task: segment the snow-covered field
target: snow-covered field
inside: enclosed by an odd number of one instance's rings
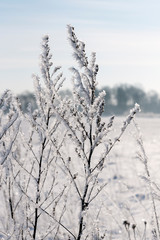
[[[110,214],[109,221],[112,231],[116,221],[121,227],[124,228],[123,224],[122,224],[124,220],[128,220],[131,224],[135,223],[140,233],[140,239],[142,239],[144,225],[143,221],[147,221],[148,227],[151,223],[152,209],[150,197],[148,189],[148,185],[144,178],[146,174],[144,170],[144,164],[138,159],[138,154],[141,153],[137,140],[138,135],[133,123],[127,128],[127,129],[120,142],[116,146],[112,152],[109,157],[108,162],[106,169],[106,176],[109,180],[108,185],[105,191],[106,197],[104,195],[104,201],[108,202],[108,199],[110,199],[112,207],[110,209],[106,203],[106,209],[108,210],[108,214]],[[160,140],[160,118],[145,118],[138,117],[136,120],[139,126],[141,131],[145,149],[148,159],[148,163],[151,175],[151,180],[153,180],[156,184],[160,184],[160,177],[159,173],[160,165],[160,150],[159,146]],[[113,133],[115,137],[124,119],[123,117],[118,117],[115,121],[115,130]],[[160,205],[158,201],[156,203],[157,211],[160,210]],[[147,231],[150,231],[150,226]],[[160,191],[159,194],[160,197]]]
[[[106,185],[90,205],[85,214],[87,227],[87,231],[93,233],[93,239],[98,239],[105,234],[103,239],[132,239],[147,240],[151,239],[152,221],[154,218],[153,209],[148,183],[146,179],[145,165],[140,161],[138,155],[142,155],[139,145],[137,141],[139,135],[132,121],[124,133],[120,141],[115,146],[107,157],[103,170],[98,176],[98,185],[102,186]],[[61,215],[61,221],[73,234],[77,235],[77,220],[79,217],[80,208],[78,196],[70,179],[64,182],[65,175],[62,174],[64,170],[59,159],[57,167],[47,175],[45,186],[46,191],[42,197],[41,202],[45,202],[52,180],[55,176],[57,179],[53,182],[55,190],[53,194],[60,194],[65,183],[65,190],[64,198],[57,200],[59,205],[56,209],[56,216],[57,220]],[[151,175],[151,180],[156,184],[154,194],[157,194],[156,198],[160,197],[160,179],[159,175],[160,163],[159,159],[160,153],[159,143],[160,141],[160,119],[156,117],[152,118],[138,117],[136,119],[141,132],[148,161],[149,170]],[[34,206],[33,202],[36,197],[34,190],[36,187],[34,178],[28,177],[28,173],[22,172],[19,181],[21,181],[22,187],[20,188],[17,183],[11,191],[8,196],[13,195],[13,206],[18,199],[19,209],[15,210],[16,221],[24,219],[25,215],[23,211],[23,205],[30,206],[27,215],[32,216],[34,212],[34,208],[43,206],[42,204]],[[7,204],[5,196],[5,185],[1,189],[1,201],[0,206],[1,216],[0,231],[1,237],[5,237],[7,233],[12,238],[12,232],[14,228],[14,223],[11,219],[8,223],[9,215],[6,219],[7,211]],[[85,183],[81,168],[76,162],[76,156],[74,156],[73,145],[66,142],[65,156],[72,156],[72,162],[70,166],[73,173],[79,173],[76,183],[80,190]],[[119,135],[125,117],[116,117],[113,126],[113,130],[111,133],[111,140]],[[43,233],[38,236],[42,236],[46,230],[47,225],[49,230],[55,222],[48,222],[48,217],[45,213],[39,223],[38,227]],[[22,169],[19,165],[20,172],[23,168],[30,169],[29,162],[32,163],[32,151],[28,156]],[[27,195],[19,198],[23,192],[21,192],[23,187],[30,181],[30,186],[26,192]],[[28,138],[30,130],[26,124],[21,124],[25,134],[25,138]],[[54,201],[50,203],[46,201],[43,210],[46,206],[48,211],[52,212]],[[130,232],[131,238],[128,234],[123,223],[125,221],[130,222]],[[36,154],[39,143],[33,134],[33,143],[35,143],[35,148],[33,148]],[[156,200],[156,213],[160,214],[160,207],[159,200]],[[101,148],[99,148],[95,155],[95,159],[101,155]],[[134,238],[134,232],[132,228],[132,224],[136,224],[136,238]],[[54,239],[53,234],[41,239]],[[5,184],[10,189],[11,182]],[[104,118],[104,122],[108,123],[108,118]],[[99,230],[99,238],[95,238]],[[36,167],[33,173],[36,177]],[[63,133],[56,139],[63,137]],[[23,158],[28,155],[27,150]],[[145,238],[145,225],[147,230]],[[19,147],[23,146],[19,141]],[[68,239],[67,236],[62,239]],[[49,209],[46,204],[50,205]],[[147,226],[143,223],[147,222]],[[32,231],[31,226],[29,231]],[[12,228],[10,224],[13,224]],[[23,157],[23,152],[21,158]]]

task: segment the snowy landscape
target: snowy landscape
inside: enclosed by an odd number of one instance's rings
[[[50,240],[86,239],[90,240],[111,239],[122,240],[141,240],[160,239],[159,217],[160,211],[159,205],[160,195],[159,161],[160,151],[159,145],[160,137],[160,120],[155,114],[151,117],[142,117],[140,106],[136,103],[127,115],[123,117],[112,116],[103,118],[105,91],[100,92],[96,97],[95,92],[97,84],[96,79],[99,69],[96,63],[96,54],[92,52],[91,57],[86,57],[85,44],[78,40],[73,27],[68,26],[68,34],[74,57],[78,64],[71,68],[73,75],[73,83],[72,98],[59,96],[59,91],[62,87],[65,80],[61,71],[61,67],[52,66],[52,55],[50,54],[49,37],[45,35],[42,40],[41,67],[41,79],[38,75],[33,76],[35,95],[38,108],[32,112],[32,106],[28,105],[28,113],[23,112],[18,98],[8,90],[3,93],[0,99],[0,161],[1,165],[0,186],[0,239],[11,240],[25,239]]]

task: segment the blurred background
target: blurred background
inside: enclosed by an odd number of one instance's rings
[[[67,39],[67,32],[66,25],[69,24],[73,25],[78,38],[86,43],[86,49],[88,56],[93,51],[97,53],[97,62],[99,65],[99,72],[97,78],[99,90],[105,89],[107,93],[106,98],[107,102],[105,112],[109,114],[121,114],[127,111],[136,102],[140,103],[144,112],[160,113],[160,100],[159,96],[160,92],[160,13],[159,15],[160,3],[158,0],[133,0],[61,0],[57,1],[53,0],[0,0],[0,31],[1,35],[0,42],[0,93],[7,89],[9,89],[20,96],[25,110],[29,100],[33,102],[33,108],[36,106],[34,101],[32,73],[40,75],[39,64],[39,56],[41,52],[40,42],[43,35],[49,34],[50,38],[50,45],[53,56],[53,62],[55,66],[62,65],[63,72],[66,77],[64,88],[71,89],[71,75],[68,68],[77,65],[72,57],[72,50]],[[65,94],[64,90],[61,94]],[[65,90],[70,94],[70,91]]]

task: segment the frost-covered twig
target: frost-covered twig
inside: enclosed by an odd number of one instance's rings
[[[153,234],[155,239],[160,239],[160,226],[157,211],[157,209],[154,196],[153,184],[151,178],[150,171],[148,165],[148,158],[145,149],[142,137],[142,135],[139,128],[138,124],[134,121],[134,124],[138,134],[137,142],[140,148],[142,155],[142,159],[145,169],[146,176],[148,185],[149,187],[151,199],[153,211],[154,217],[154,221],[153,225],[154,229],[153,228],[152,234]]]
[[[136,106],[132,109],[131,109],[130,113],[127,118],[124,122],[122,127],[121,130],[121,131],[118,137],[115,138],[113,143],[111,143],[109,148],[106,149],[106,152],[105,152],[103,157],[102,158],[95,166],[92,170],[93,173],[97,167],[98,168],[101,164],[103,164],[104,161],[106,157],[110,152],[112,150],[116,143],[120,141],[120,139],[124,133],[126,129],[134,117],[134,115],[138,112],[140,112],[140,106],[137,104],[134,105]]]

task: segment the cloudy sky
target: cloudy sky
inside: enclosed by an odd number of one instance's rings
[[[41,37],[48,33],[50,37],[50,44],[53,55],[53,59],[54,65],[62,65],[65,74],[67,78],[66,82],[66,86],[70,86],[70,76],[68,68],[76,64],[72,58],[72,50],[68,43],[66,25],[69,24],[74,25],[78,38],[86,43],[86,49],[88,54],[94,50],[97,54],[97,61],[100,69],[97,80],[100,86],[108,85],[111,86],[121,83],[135,84],[142,87],[145,91],[154,90],[160,92],[160,0],[59,0],[0,0],[0,93],[9,88],[17,94],[26,90],[33,91],[32,76],[33,73],[39,73],[39,56],[41,51],[40,47]]]

